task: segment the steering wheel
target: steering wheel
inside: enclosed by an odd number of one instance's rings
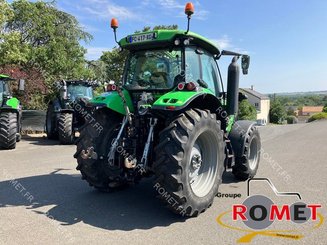
[[[150,84],[150,81],[147,81],[143,79],[139,79],[137,82],[138,85],[142,87],[150,86],[151,82]]]

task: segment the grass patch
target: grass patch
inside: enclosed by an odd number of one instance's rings
[[[318,113],[311,116],[308,120],[308,122],[311,122],[316,120],[327,119],[327,113],[325,112],[320,112],[322,113]]]

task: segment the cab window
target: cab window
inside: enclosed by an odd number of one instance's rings
[[[167,49],[157,49],[159,50],[139,51],[135,52],[130,55],[127,66],[125,78],[125,82],[124,86],[129,90],[162,89],[170,89],[173,87],[175,79],[181,72],[182,66],[182,53],[181,49],[175,49],[171,50]]]
[[[2,81],[0,81],[0,107],[2,103],[4,89],[4,85]]]
[[[200,79],[208,85],[208,89],[212,90],[217,96],[220,91],[220,81],[218,80],[219,74],[216,62],[212,55],[206,51],[199,49],[194,48],[196,47],[189,47],[185,49],[185,75],[186,73],[185,79],[186,83],[191,81],[196,82]]]
[[[204,53],[200,55],[201,64],[202,74],[202,80],[207,84],[209,89],[210,89],[214,92],[217,93],[220,91],[219,86],[218,75],[218,71],[216,62],[212,56],[212,55],[205,51],[204,52]]]
[[[195,49],[191,47],[187,47],[185,50],[185,81],[186,83],[191,82],[197,82],[200,78],[201,80],[200,66],[200,62],[199,55],[195,50]]]

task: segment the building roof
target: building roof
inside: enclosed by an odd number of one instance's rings
[[[301,110],[303,114],[304,113],[309,113],[322,112],[323,108],[323,106],[303,106]]]
[[[267,100],[271,99],[269,97],[254,90],[249,88],[241,88],[239,89],[242,93],[243,92],[247,94],[249,94],[262,100]]]

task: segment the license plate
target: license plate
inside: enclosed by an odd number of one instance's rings
[[[129,42],[132,43],[136,43],[141,42],[154,40],[155,38],[155,33],[147,33],[149,34],[144,34],[134,35],[129,37]]]

